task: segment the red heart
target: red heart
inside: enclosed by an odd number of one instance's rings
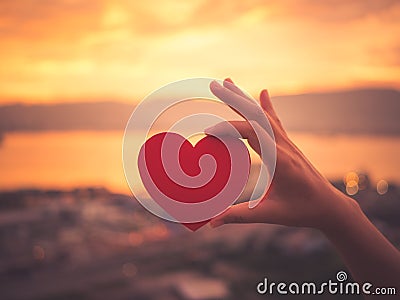
[[[141,178],[146,189],[154,200],[174,218],[174,212],[170,207],[167,202],[161,199],[165,196],[177,202],[195,204],[207,201],[218,195],[227,185],[231,175],[232,165],[230,152],[232,147],[239,147],[245,158],[247,169],[240,170],[248,177],[250,161],[247,149],[241,141],[237,139],[230,139],[228,143],[224,143],[224,141],[212,136],[207,136],[202,139],[194,146],[187,140],[178,134],[169,132],[163,132],[153,136],[145,142],[140,151],[138,164]],[[198,222],[182,222],[183,225],[194,231],[206,224],[210,220],[206,220]],[[200,162],[204,155],[211,156],[215,161],[214,169],[212,167],[211,160]],[[240,191],[244,189],[244,185]]]

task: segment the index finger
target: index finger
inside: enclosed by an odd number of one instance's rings
[[[246,119],[258,121],[263,117],[265,117],[263,110],[258,106],[256,102],[246,97],[244,97],[221,85],[215,81],[210,82],[210,88],[211,92],[221,100],[232,108]]]

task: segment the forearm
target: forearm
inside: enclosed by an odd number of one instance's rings
[[[400,292],[400,253],[377,229],[369,220],[362,211],[359,206],[346,196],[342,194],[337,196],[342,198],[343,205],[337,214],[336,221],[322,230],[325,235],[333,244],[343,259],[355,279],[359,282],[368,282],[372,284],[376,287],[396,287],[398,295]]]

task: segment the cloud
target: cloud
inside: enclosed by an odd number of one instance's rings
[[[400,41],[394,42],[389,45],[384,46],[380,45],[377,45],[371,49],[370,53],[371,57],[371,64],[378,66],[383,66],[397,70],[400,77]]]
[[[353,83],[390,82],[395,86],[400,86],[398,72],[392,68],[397,62],[398,41],[395,37],[400,36],[400,6],[398,1],[344,1],[334,0],[322,1],[300,0],[267,1],[263,0],[236,1],[226,0],[218,1],[204,0],[182,1],[178,0],[151,2],[146,1],[34,0],[0,1],[0,37],[2,45],[0,56],[0,97],[12,97],[40,99],[49,99],[57,97],[91,97],[107,95],[132,98],[143,95],[162,84],[185,77],[201,76],[220,77],[231,75],[254,93],[266,84],[279,93],[291,93],[319,89],[347,87]]]
[[[101,1],[73,1],[63,0],[59,1],[45,0],[40,1],[30,0],[24,0],[20,1],[0,1],[0,30],[2,38],[6,37],[11,38],[25,37],[33,41],[47,38],[64,39],[76,38],[88,31],[98,30],[100,26],[99,17],[104,9],[104,3]]]
[[[356,0],[352,1],[334,0],[319,1],[307,0],[292,1],[288,0],[280,1],[283,12],[289,15],[310,20],[314,20],[320,22],[332,22],[336,24],[339,22],[347,22],[361,19],[372,16],[379,17],[399,6],[399,1],[395,0],[384,0],[380,1],[370,0]]]

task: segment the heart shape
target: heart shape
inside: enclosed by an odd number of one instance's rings
[[[223,211],[239,198],[247,182],[250,168],[250,157],[247,149],[241,140],[230,138],[219,138],[212,136],[207,136],[202,139],[194,146],[187,140],[179,134],[170,132],[165,132],[154,135],[147,140],[140,150],[138,160],[139,172],[144,186],[154,201],[170,215],[189,229],[194,231],[206,224],[213,217]]]

